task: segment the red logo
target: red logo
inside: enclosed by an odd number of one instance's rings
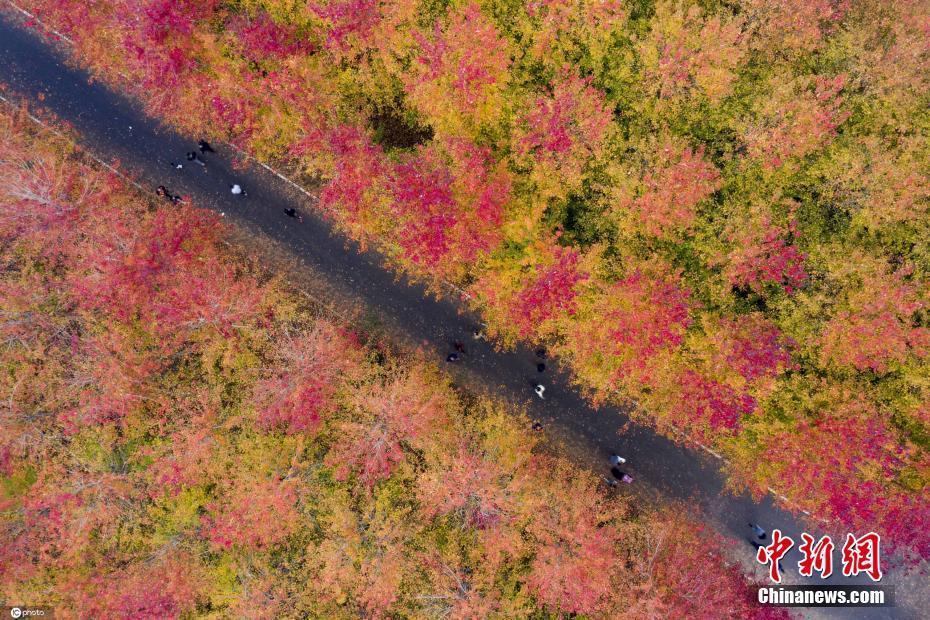
[[[874,532],[870,532],[857,539],[852,533],[848,534],[842,550],[842,572],[844,576],[854,576],[862,572],[866,573],[873,581],[878,582],[883,577],[880,565],[880,536]]]
[[[833,573],[833,556],[834,544],[829,536],[824,536],[814,545],[814,538],[806,533],[802,533],[802,543],[799,547],[799,551],[804,555],[803,559],[798,563],[800,576],[812,577],[815,570],[820,573],[822,580],[827,578]]]
[[[842,549],[842,574],[847,577],[853,577],[865,572],[874,582],[880,581],[883,575],[880,562],[880,536],[873,531],[857,538],[853,533],[848,533]],[[802,542],[798,548],[803,557],[798,563],[799,575],[811,578],[816,571],[823,580],[833,575],[833,554],[835,546],[830,536],[825,536],[818,540],[808,533],[801,534]],[[756,558],[759,563],[769,566],[770,579],[777,584],[782,582],[782,567],[780,561],[794,545],[793,539],[783,534],[776,528],[772,533],[771,543],[766,546],[758,546]]]
[[[770,578],[777,583],[781,583],[780,560],[793,547],[794,542],[790,537],[782,536],[780,530],[774,529],[772,533],[772,541],[770,545],[766,546],[759,546],[757,553],[757,561],[763,564],[770,564]]]

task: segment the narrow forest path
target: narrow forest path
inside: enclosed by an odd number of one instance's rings
[[[737,553],[748,560],[753,554],[747,522],[759,523],[770,530],[776,527],[799,542],[801,531],[816,531],[769,496],[757,502],[747,495],[732,495],[725,490],[725,477],[718,459],[704,451],[683,446],[633,422],[622,435],[617,432],[630,418],[617,407],[591,408],[574,388],[555,360],[547,360],[545,400],[538,399],[531,388],[538,378],[534,353],[527,345],[502,353],[485,341],[471,338],[479,320],[453,299],[436,300],[423,286],[397,279],[375,251],[361,251],[337,233],[314,209],[313,199],[259,164],[233,165],[235,153],[226,145],[214,145],[218,153],[206,155],[207,168],[186,162],[183,155],[196,148],[197,137],[181,135],[147,116],[138,104],[114,92],[64,61],[64,52],[18,24],[11,14],[0,10],[0,80],[4,97],[22,98],[55,114],[81,134],[83,146],[92,154],[131,173],[144,189],[154,191],[159,184],[192,198],[195,204],[218,211],[247,229],[257,230],[289,249],[299,261],[326,278],[329,285],[377,311],[379,318],[436,356],[437,363],[443,363],[453,340],[462,340],[467,351],[451,370],[466,385],[526,408],[566,450],[594,470],[609,475],[608,458],[613,451],[626,457],[636,485],[672,500],[679,500],[701,511],[708,524],[736,543]],[[915,618],[918,613],[899,607],[880,610],[832,610],[828,617]],[[795,564],[800,557],[796,545],[784,562],[791,582],[799,581]],[[869,581],[835,576],[823,582],[847,585]],[[285,208],[295,208],[304,215],[302,222],[284,215]],[[247,196],[232,196],[229,187],[236,182],[246,190]],[[172,168],[173,161],[184,161],[184,169]],[[898,584],[899,600],[907,585]]]

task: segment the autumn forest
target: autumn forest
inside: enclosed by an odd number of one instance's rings
[[[792,505],[849,531],[878,531],[896,566],[915,567],[930,557],[930,7],[926,0],[485,0],[20,0],[50,39],[66,35],[76,63],[143,102],[147,112],[188,134],[232,144],[317,189],[321,211],[347,236],[381,251],[388,266],[443,292],[453,283],[499,347],[541,344],[568,366],[578,389],[594,404],[620,404],[658,432],[721,452],[731,488],[763,496],[775,487]],[[785,617],[781,610],[753,605],[752,578],[730,561],[725,542],[683,510],[645,506],[609,493],[570,461],[540,449],[522,414],[458,388],[433,361],[323,314],[265,266],[245,261],[222,243],[226,224],[208,211],[156,201],[90,160],[69,139],[38,127],[20,110],[0,114],[0,337],[0,428],[0,593],[5,599],[41,596],[80,615],[358,617]],[[703,551],[662,533],[682,527],[697,532]]]

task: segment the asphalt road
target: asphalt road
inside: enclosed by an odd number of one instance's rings
[[[502,353],[485,341],[470,337],[479,320],[451,299],[437,300],[422,287],[399,279],[383,266],[382,258],[374,251],[360,252],[314,212],[312,201],[260,165],[232,166],[233,152],[228,146],[214,145],[218,152],[206,155],[207,168],[185,162],[181,171],[170,166],[196,147],[196,137],[181,135],[145,115],[140,106],[64,62],[64,51],[42,40],[37,34],[18,25],[16,17],[0,10],[0,81],[7,96],[25,99],[52,112],[80,132],[84,148],[104,161],[117,162],[149,190],[163,184],[175,192],[190,196],[197,205],[225,213],[226,217],[277,240],[334,286],[351,294],[362,304],[377,310],[378,315],[444,361],[453,340],[464,341],[467,352],[452,371],[464,380],[510,402],[526,405],[529,415],[541,421],[549,433],[588,466],[609,476],[608,457],[615,452],[627,458],[627,469],[637,480],[624,493],[638,486],[698,508],[708,523],[734,541],[745,559],[754,555],[747,522],[759,523],[767,529],[779,528],[799,544],[801,531],[817,532],[816,526],[804,523],[769,496],[757,502],[747,495],[733,495],[724,490],[725,477],[717,459],[703,451],[684,447],[634,422],[620,435],[617,430],[630,420],[624,412],[611,406],[593,410],[571,386],[555,360],[547,360],[545,400],[537,399],[531,388],[538,378],[532,348],[524,347]],[[917,612],[900,606],[894,608],[830,610],[829,617],[896,618],[919,617]],[[845,585],[870,583],[867,578],[849,579],[837,574],[826,581],[799,579],[795,562],[800,558],[796,545],[783,562],[790,582]],[[303,223],[284,215],[284,208],[295,208],[303,214]],[[248,196],[233,196],[228,189],[233,182],[242,185]],[[888,574],[882,585],[894,583],[896,574]],[[907,584],[899,584],[899,601]]]

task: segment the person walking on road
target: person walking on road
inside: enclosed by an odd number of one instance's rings
[[[203,167],[207,164],[198,156],[196,152],[192,151],[186,154],[187,161],[193,162]]]
[[[748,525],[753,531],[756,537],[760,540],[766,539],[767,535],[766,530],[759,525],[751,522]]]
[[[179,170],[183,169],[183,164],[179,162],[171,162],[170,165],[177,170]]]
[[[452,352],[454,353],[451,353],[447,356],[446,361],[452,363],[456,362],[459,358],[459,354]]]
[[[233,195],[240,195],[245,196],[247,195],[238,183],[230,185],[230,190]]]
[[[626,459],[616,454],[612,454],[610,457],[610,463],[614,466],[618,466],[626,463]]]
[[[541,373],[545,371],[546,369],[546,365],[543,363],[541,362],[537,364],[537,371]]]
[[[611,473],[614,478],[618,480],[627,484],[631,484],[633,482],[633,478],[631,475],[620,470],[616,466],[611,468]]]
[[[534,391],[536,394],[540,399],[544,399],[545,386],[541,384],[536,384],[534,388]]]
[[[201,153],[204,154],[208,152],[215,153],[215,150],[211,146],[206,140],[202,139],[198,141],[198,147]]]
[[[297,219],[299,222],[303,222],[302,216],[293,208],[287,208],[283,211],[288,217]]]
[[[164,198],[168,201],[174,204],[178,204],[182,201],[181,197],[177,195],[173,195],[164,185],[160,185],[156,190],[157,195]]]

